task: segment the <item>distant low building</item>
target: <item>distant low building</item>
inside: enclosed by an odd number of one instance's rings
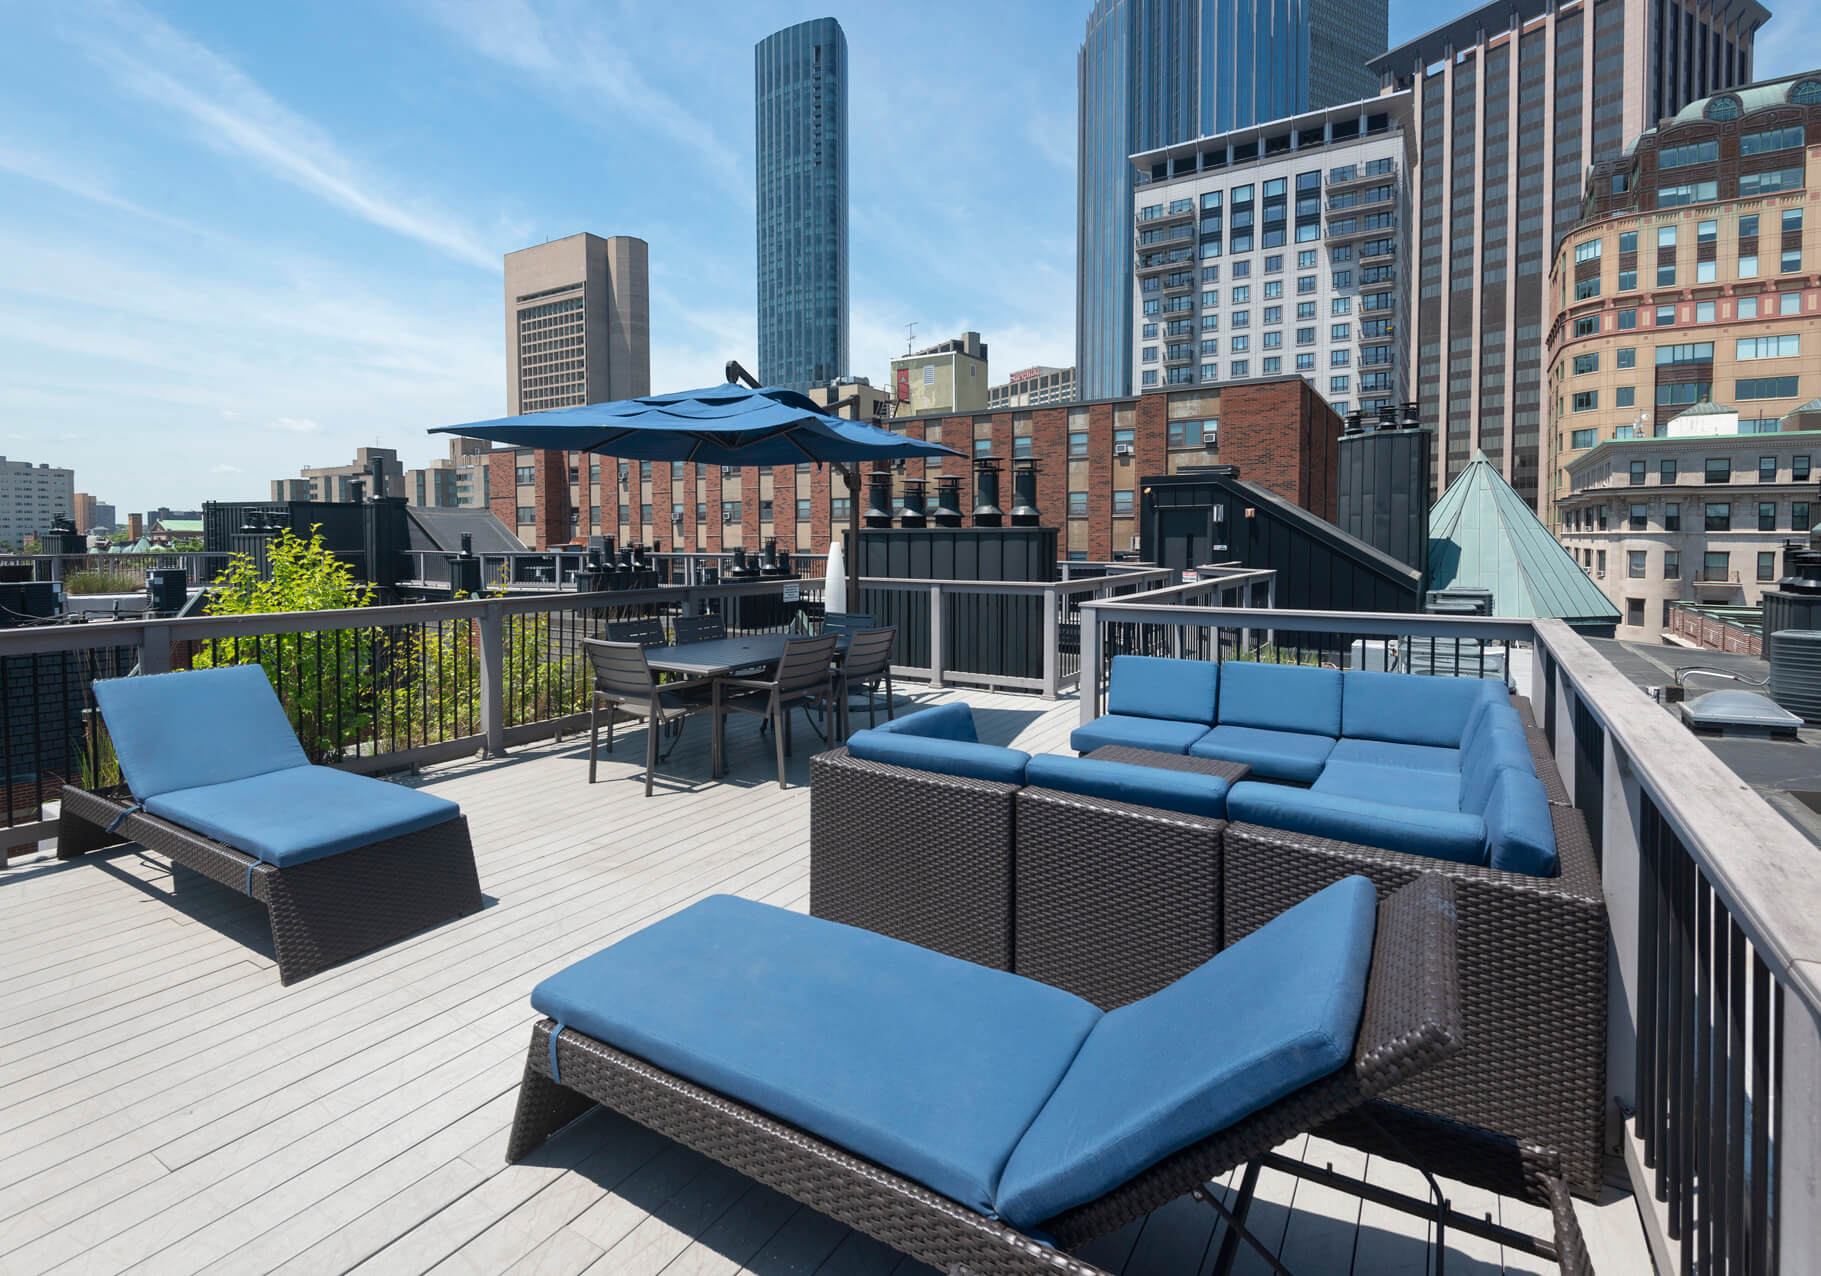
[[[1019,408],[1074,401],[1075,395],[1075,368],[1038,365],[1011,374],[1007,382],[988,388],[988,410]]]
[[[357,450],[354,460],[347,465],[303,468],[298,479],[275,479],[271,485],[271,499],[275,501],[311,500],[325,502],[345,502],[353,499],[353,483],[360,482],[365,496],[372,497],[371,475],[373,463],[378,462],[386,481],[387,495],[404,495],[404,470],[395,448],[362,447]]]
[[[988,350],[979,333],[970,331],[957,338],[891,360],[892,388],[903,406],[899,413],[915,415],[986,410],[988,406]]]
[[[155,521],[146,536],[154,545],[167,546],[184,541],[193,540],[200,541],[204,534],[204,524],[202,518],[192,519],[172,518]]]
[[[74,518],[75,512],[74,470],[23,461],[10,461],[0,455],[0,541],[13,548],[20,548],[50,526],[52,520],[59,517]]]
[[[78,529],[86,534],[98,531],[113,532],[118,512],[113,504],[99,501],[92,494],[77,492],[73,495],[74,521]]]
[[[402,491],[391,494],[403,495],[410,506],[421,508],[460,508],[483,509],[489,507],[490,467],[488,460],[491,445],[480,439],[457,438],[451,441],[449,456],[432,462],[424,467],[404,471]]]

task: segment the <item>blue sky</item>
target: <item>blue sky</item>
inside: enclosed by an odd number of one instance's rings
[[[614,0],[316,0],[302,4],[0,0],[0,367],[0,454],[76,467],[78,487],[128,509],[265,495],[268,480],[309,464],[343,464],[359,444],[397,446],[410,465],[440,453],[423,429],[504,411],[501,255],[517,247],[582,230],[639,235],[651,243],[654,388],[714,383],[727,357],[754,363],[751,46],[772,29],[831,10],[776,4]],[[1023,365],[1072,361],[1075,57],[1088,0],[925,1],[835,8],[850,41],[852,371],[881,381],[912,320],[921,343],[975,327],[988,339],[996,378]],[[1816,23],[1812,13],[1775,21],[1759,42],[1761,75],[1794,71]],[[1392,0],[1394,42],[1438,21],[1436,5]]]

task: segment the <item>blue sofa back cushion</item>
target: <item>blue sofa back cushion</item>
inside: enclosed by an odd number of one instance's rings
[[[1502,769],[1511,769],[1534,777],[1534,763],[1526,737],[1520,730],[1494,725],[1477,732],[1470,743],[1461,753],[1461,779],[1460,809],[1477,814],[1484,813],[1496,779]]]
[[[1219,777],[1153,767],[1042,753],[1031,758],[1025,773],[1025,784],[1075,794],[1106,798],[1148,807],[1224,820],[1229,782]]]
[[[1014,1226],[1028,1229],[1095,1198],[1172,1154],[1350,1063],[1362,1014],[1376,922],[1376,892],[1364,877],[1350,876],[1308,898],[1157,993],[1106,1014],[1093,1028],[1065,1076],[1013,1152],[1001,1179],[996,1203],[999,1216]]]
[[[1213,725],[1215,719],[1219,688],[1220,665],[1210,661],[1119,655],[1111,663],[1107,713]]]
[[[1487,864],[1487,820],[1468,813],[1430,810],[1251,781],[1236,783],[1228,794],[1229,820],[1456,862],[1483,865]]]
[[[196,788],[166,792],[147,799],[146,810],[278,867],[294,866],[425,829],[456,817],[460,807],[445,799],[397,784],[319,766],[302,766]]]
[[[1357,671],[1344,674],[1342,698],[1342,735],[1351,738],[1383,740],[1399,743],[1460,748],[1475,710],[1483,698],[1504,695],[1502,684],[1483,679]]]
[[[1342,674],[1336,669],[1238,661],[1226,661],[1222,666],[1222,686],[1219,707],[1219,724],[1306,733],[1334,737],[1341,735],[1342,711]]]
[[[531,995],[534,1008],[557,1021],[861,1155],[977,1210],[989,1212],[1004,1164],[1101,1015],[1090,1003],[1058,989],[868,932],[733,896],[707,898],[540,982]]]
[[[1505,767],[1499,771],[1485,810],[1490,852],[1488,863],[1492,868],[1542,877],[1553,877],[1560,869],[1551,813],[1545,789],[1535,776]]]
[[[978,743],[978,738],[971,708],[967,704],[957,702],[915,711],[870,729],[889,734],[945,739],[968,743]]]
[[[310,764],[262,667],[253,663],[241,666],[95,681],[93,690],[128,788],[140,801],[170,791],[197,788]]]
[[[1018,750],[941,737],[927,737],[869,729],[854,733],[846,742],[850,755],[857,758],[936,773],[1022,786],[1030,755]]]

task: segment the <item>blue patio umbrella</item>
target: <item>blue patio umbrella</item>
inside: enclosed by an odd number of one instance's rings
[[[872,424],[836,416],[801,393],[787,388],[739,384],[735,377],[750,380],[736,362],[728,364],[728,382],[714,387],[546,411],[436,428],[431,430],[534,449],[591,452],[625,459],[744,466],[829,463],[842,473],[850,494],[850,529],[854,534],[848,565],[850,606],[858,600],[859,461],[963,455],[951,448],[903,436]]]

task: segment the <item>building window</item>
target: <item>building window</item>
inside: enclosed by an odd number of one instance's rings
[[[831,496],[830,503],[831,521],[838,525],[849,523],[851,519],[851,499],[844,496]]]
[[[1646,481],[1647,469],[1647,462],[1642,458],[1631,460],[1629,464],[1629,485],[1644,485]]]
[[[1757,523],[1757,531],[1776,531],[1777,516],[1777,506],[1774,501],[1758,502]]]
[[[1704,475],[1705,482],[1712,484],[1721,484],[1730,483],[1731,477],[1731,463],[1729,457],[1710,457],[1705,460]]]
[[[1084,457],[1088,455],[1089,447],[1087,431],[1070,431],[1068,435],[1068,455],[1072,457]]]
[[[520,527],[535,524],[535,507],[516,506],[517,523]]]
[[[1800,350],[1799,334],[1784,335],[1737,339],[1736,358],[1740,360],[1791,357],[1798,355]]]
[[[1088,514],[1088,494],[1084,491],[1070,491],[1067,495],[1067,516],[1073,518],[1086,518]]]
[[[1775,456],[1760,456],[1758,466],[1758,482],[1773,483],[1777,481],[1778,464]]]
[[[1639,579],[1645,578],[1647,567],[1647,552],[1642,550],[1632,550],[1627,552],[1627,572],[1628,578]]]
[[[1725,551],[1706,551],[1703,555],[1701,574],[1702,580],[1721,582],[1729,581],[1731,575],[1729,553]]]
[[[1203,446],[1203,422],[1198,420],[1169,421],[1167,428],[1167,446],[1173,448],[1199,448]]]
[[[1761,582],[1769,582],[1777,579],[1776,568],[1776,553],[1772,551],[1762,551],[1757,554],[1756,563],[1756,579]]]
[[[515,482],[519,485],[529,485],[535,483],[535,466],[518,466],[515,470]]]
[[[1791,531],[1808,531],[1811,527],[1811,502],[1803,501],[1792,502],[1791,511]]]
[[[1595,352],[1573,356],[1572,371],[1575,376],[1599,371],[1599,354]]]
[[[800,523],[807,523],[811,521],[812,515],[812,500],[804,498],[795,500],[795,520]]]
[[[1617,328],[1621,330],[1635,329],[1637,325],[1637,311],[1634,307],[1617,311]]]
[[[1129,489],[1117,489],[1112,492],[1112,511],[1115,516],[1129,516],[1133,510],[1133,492]]]
[[[1672,458],[1667,458],[1660,461],[1659,474],[1659,483],[1665,485],[1674,484],[1677,480],[1677,461]]]
[[[1636,360],[1636,347],[1622,347],[1615,352],[1615,362],[1617,367],[1621,369],[1635,368]]]
[[[1664,531],[1681,531],[1680,502],[1667,502],[1664,509]]]
[[[1628,407],[1635,406],[1635,387],[1629,386],[1615,387],[1614,396],[1614,403],[1616,407]]]
[[[1577,337],[1597,335],[1599,331],[1599,319],[1597,315],[1576,318],[1573,323],[1573,334]]]
[[[1630,505],[1629,510],[1628,526],[1630,530],[1648,530],[1648,504],[1635,502]]]
[[[1577,429],[1571,432],[1571,448],[1578,450],[1590,448],[1596,445],[1598,441],[1598,430],[1593,428]]]
[[[1603,549],[1596,551],[1595,555],[1596,563],[1596,570],[1598,575],[1603,578],[1605,576],[1607,568],[1607,551]]]
[[[1792,470],[1791,477],[1793,482],[1805,482],[1809,480],[1810,474],[1810,456],[1806,454],[1792,456]]]
[[[1678,579],[1680,574],[1679,551],[1665,551],[1663,559],[1663,579]]]
[[[1798,378],[1794,376],[1740,379],[1736,383],[1736,398],[1742,400],[1794,397],[1798,396]]]
[[[1598,390],[1575,392],[1572,398],[1571,405],[1572,412],[1580,412],[1598,409]]]
[[[1627,608],[1626,623],[1630,626],[1642,626],[1645,622],[1645,603],[1643,599],[1635,598],[1627,598]]]
[[[1708,502],[1705,507],[1705,530],[1710,532],[1731,530],[1731,504],[1726,502]]]

